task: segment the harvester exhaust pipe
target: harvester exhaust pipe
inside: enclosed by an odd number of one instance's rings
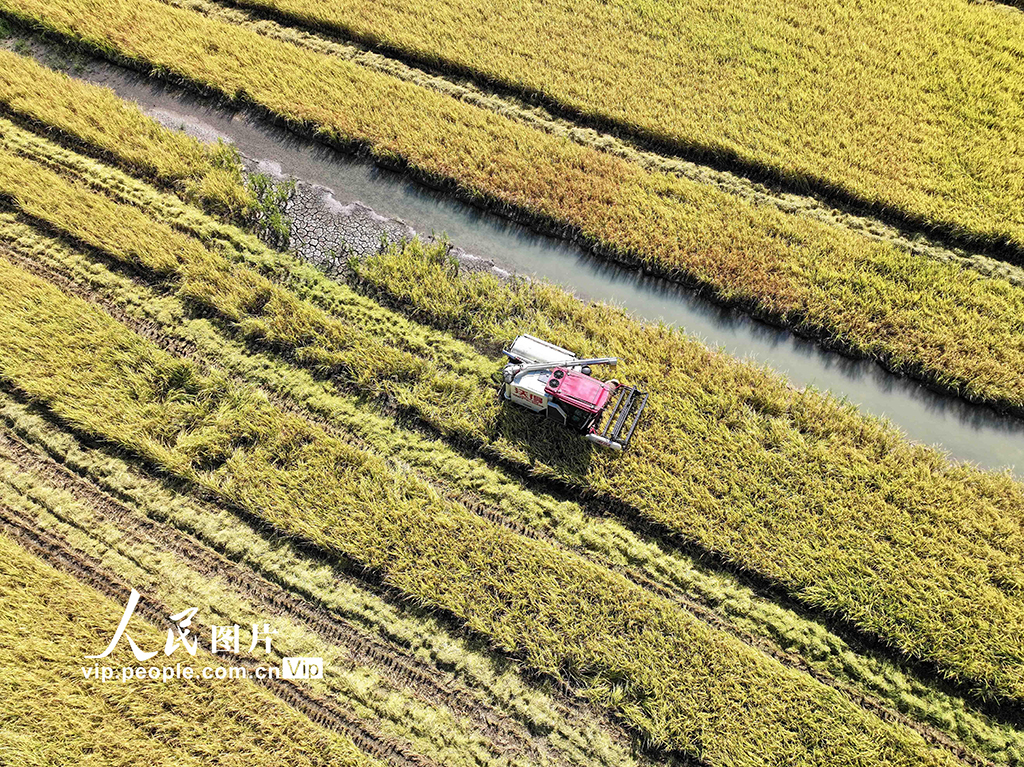
[[[617,358],[605,357],[607,358],[575,359],[568,359],[556,362],[547,362],[527,364],[507,364],[504,370],[504,381],[509,384],[514,378],[523,373],[546,370],[557,367],[566,368],[580,367],[598,365],[606,365],[615,366],[618,362]]]

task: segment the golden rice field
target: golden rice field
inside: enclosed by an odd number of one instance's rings
[[[1024,372],[1024,343],[1019,322],[1024,301],[1024,288],[1001,279],[980,279],[974,271],[921,258],[852,233],[748,203],[710,187],[661,172],[650,173],[632,163],[523,126],[504,117],[348,62],[261,36],[257,32],[149,0],[113,4],[84,0],[57,4],[42,0],[7,0],[2,6],[18,17],[138,63],[233,98],[241,97],[340,146],[365,146],[376,158],[403,163],[435,182],[456,184],[464,196],[546,222],[546,226],[578,232],[583,238],[651,268],[706,287],[719,298],[815,336],[828,345],[876,358],[890,367],[976,400],[1019,412],[1024,408],[1018,380]]]
[[[521,1],[505,4],[488,25],[488,2],[366,2],[358,0],[241,0],[241,5],[274,12],[313,27],[334,31],[438,67],[495,83],[597,120],[611,121],[640,136],[685,151],[757,168],[767,175],[844,193],[874,206],[965,233],[1024,244],[1024,124],[1024,17],[999,5],[958,0],[929,0],[922,3],[873,1],[854,4],[809,1],[783,4],[754,0],[723,5],[715,3]]]
[[[296,764],[634,767],[1024,765],[1024,486],[1012,476],[957,463],[849,405],[661,326],[544,283],[465,271],[444,242],[398,241],[326,275],[262,225],[273,210],[229,145],[203,143],[159,124],[118,95],[33,60],[33,27],[156,76],[246,102],[331,146],[355,149],[508,215],[569,234],[745,308],[973,399],[1019,413],[1024,362],[1024,286],[774,208],[575,140],[318,48],[308,34],[335,33],[380,44],[385,52],[535,99],[573,120],[618,125],[638,142],[758,167],[794,185],[816,184],[906,217],[995,240],[1019,238],[1019,12],[987,4],[731,6],[517,4],[488,19],[483,5],[245,0],[237,5],[273,13],[277,27],[234,23],[226,5],[135,0],[0,0],[0,30],[22,41],[0,51],[0,726],[0,764]],[[525,332],[585,354],[619,356],[619,374],[651,393],[645,417],[628,452],[604,451],[496,398],[502,344]],[[262,673],[310,657],[324,673],[296,680]],[[225,673],[182,678],[181,665]],[[877,42],[883,26],[897,62]],[[218,632],[241,626],[241,645]]]

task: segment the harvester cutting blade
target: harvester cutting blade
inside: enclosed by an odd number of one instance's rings
[[[646,406],[649,394],[638,390],[631,386],[620,385],[616,391],[614,404],[606,410],[606,419],[603,429],[599,432],[601,437],[607,440],[619,449],[625,450],[628,446],[632,436],[640,420],[641,415]]]

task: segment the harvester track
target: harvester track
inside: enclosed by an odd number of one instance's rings
[[[258,663],[251,656],[233,656],[232,663],[246,668],[250,679],[268,690],[319,725],[347,735],[363,751],[396,767],[434,767],[433,761],[412,753],[401,743],[377,731],[352,713],[321,696],[311,693],[300,685],[281,679],[258,679],[253,672]],[[22,546],[48,563],[117,602],[124,603],[132,589],[119,576],[88,555],[71,547],[59,537],[40,528],[28,517],[0,502],[0,529],[13,537]],[[137,612],[148,621],[158,626],[166,626],[171,611],[155,600],[143,599],[138,603]],[[194,621],[195,633],[202,633],[206,627]]]

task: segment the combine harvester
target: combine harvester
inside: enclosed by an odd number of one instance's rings
[[[510,359],[504,369],[499,391],[505,399],[536,413],[545,413],[547,417],[580,434],[593,443],[619,451],[627,449],[647,402],[648,394],[614,380],[602,381],[591,376],[591,366],[604,364],[616,366],[617,358],[580,359],[572,352],[529,335],[520,335],[503,353]]]

